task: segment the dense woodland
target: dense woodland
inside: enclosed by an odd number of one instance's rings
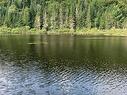
[[[44,29],[48,30],[59,29],[71,29],[73,30],[85,28],[96,28],[101,29],[120,28],[127,28],[127,0],[0,0],[0,26],[5,26],[13,28],[15,27],[28,26],[31,28]]]

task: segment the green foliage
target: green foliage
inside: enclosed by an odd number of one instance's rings
[[[30,12],[29,14],[29,9],[30,8],[26,7],[22,10],[22,22],[24,26],[28,26],[29,24],[29,18]]]
[[[70,29],[71,31],[75,31],[78,29],[91,28],[106,29],[110,29],[114,27],[117,28],[127,28],[127,1],[125,0],[0,0],[0,26],[6,25],[5,26],[13,28],[16,27],[28,26],[31,28],[44,29],[45,31],[61,29]]]
[[[11,32],[11,28],[9,28],[5,26],[1,26],[0,31],[0,33],[10,33]]]

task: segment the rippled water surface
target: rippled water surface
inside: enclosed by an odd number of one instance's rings
[[[0,95],[127,95],[127,37],[85,37],[63,36],[32,36],[34,35],[28,36],[0,36]]]

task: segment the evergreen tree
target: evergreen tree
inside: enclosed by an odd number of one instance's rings
[[[0,26],[4,26],[3,25],[10,27],[30,26],[32,28],[42,29],[42,28],[46,30],[46,31],[50,30],[61,29],[67,28],[73,31],[76,31],[76,29],[81,28],[94,28],[105,29],[109,29],[113,27],[118,28],[124,28],[126,27],[127,17],[127,1],[125,0],[0,0]]]

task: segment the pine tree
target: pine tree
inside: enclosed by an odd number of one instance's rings
[[[15,27],[26,26],[30,26],[31,28],[44,29],[47,31],[50,30],[62,29],[67,28],[71,30],[72,31],[76,31],[77,28],[92,28],[109,29],[113,27],[118,28],[125,28],[125,24],[127,19],[127,1],[125,0],[0,0],[0,26],[4,26],[3,25],[14,28]]]

